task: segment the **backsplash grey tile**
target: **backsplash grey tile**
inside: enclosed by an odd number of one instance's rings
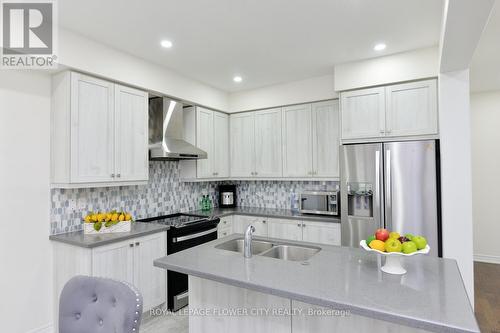
[[[73,189],[51,189],[51,234],[82,230],[82,217],[90,211],[107,211],[115,209],[130,212],[135,219],[200,209],[199,203],[202,195],[209,194],[215,207],[218,205],[217,188],[221,182],[180,182],[179,162],[150,162],[150,177],[148,185],[99,188]],[[290,208],[290,193],[309,188],[335,188],[337,182],[285,181],[235,181],[223,183],[232,183],[238,185],[237,198],[237,204],[241,206],[267,208]]]

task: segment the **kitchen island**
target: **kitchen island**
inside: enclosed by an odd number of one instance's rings
[[[283,243],[316,248],[320,250],[306,261],[291,261],[258,255],[245,259],[241,253],[220,248],[224,244],[242,238],[242,234],[235,234],[154,261],[155,266],[189,275],[190,332],[214,331],[225,332],[289,332],[327,332],[388,332],[480,332],[455,260],[418,256],[407,258],[403,263],[408,273],[402,276],[389,275],[378,270],[377,255],[358,249],[254,237],[254,240],[265,240],[277,244]]]

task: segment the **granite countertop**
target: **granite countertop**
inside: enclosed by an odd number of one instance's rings
[[[154,266],[257,291],[316,305],[348,310],[355,314],[436,332],[480,332],[455,260],[423,256],[415,256],[403,259],[403,265],[409,272],[402,276],[385,274],[378,269],[377,256],[361,249],[312,244],[321,247],[320,251],[309,260],[309,265],[255,255],[249,259],[245,259],[241,253],[217,249],[214,246],[242,236],[241,234],[235,234],[155,260]],[[287,240],[286,243],[308,244]],[[284,241],[272,240],[279,243]]]
[[[289,209],[264,208],[248,207],[236,207],[232,208],[214,208],[209,211],[196,210],[188,213],[209,216],[216,216],[221,217],[233,215],[262,216],[280,218],[292,219],[308,221],[331,222],[336,223],[340,223],[340,218],[335,216],[318,215],[302,214],[298,212],[295,212]]]
[[[72,232],[48,236],[50,240],[86,248],[92,248],[117,242],[168,230],[169,226],[152,223],[133,222],[131,226],[131,231],[124,233],[112,233],[92,235],[85,235],[83,231]]]

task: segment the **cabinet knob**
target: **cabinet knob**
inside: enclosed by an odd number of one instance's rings
[[[139,246],[140,244],[140,242],[136,242],[135,245],[135,246]]]
[[[262,223],[264,224],[268,221],[265,220],[263,220]]]
[[[134,244],[129,244],[129,247],[134,247]]]
[[[296,225],[299,227],[303,226],[299,223]]]

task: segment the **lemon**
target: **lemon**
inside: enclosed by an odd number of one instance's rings
[[[93,222],[97,222],[98,221],[98,217],[97,214],[92,214],[92,217],[91,218]]]
[[[125,217],[122,213],[119,217],[119,221],[124,221]]]
[[[115,212],[112,216],[111,220],[114,222],[118,221],[118,214],[116,213]]]
[[[110,221],[112,218],[112,214],[111,213],[107,213],[106,216],[106,221]]]
[[[98,216],[98,222],[100,222],[104,221],[105,217],[105,214],[99,213]]]
[[[84,219],[86,223],[87,221],[87,223],[91,222],[91,216],[90,215],[86,215]]]
[[[128,214],[125,215],[125,221],[129,221],[133,218],[131,218],[131,214],[126,213]]]

